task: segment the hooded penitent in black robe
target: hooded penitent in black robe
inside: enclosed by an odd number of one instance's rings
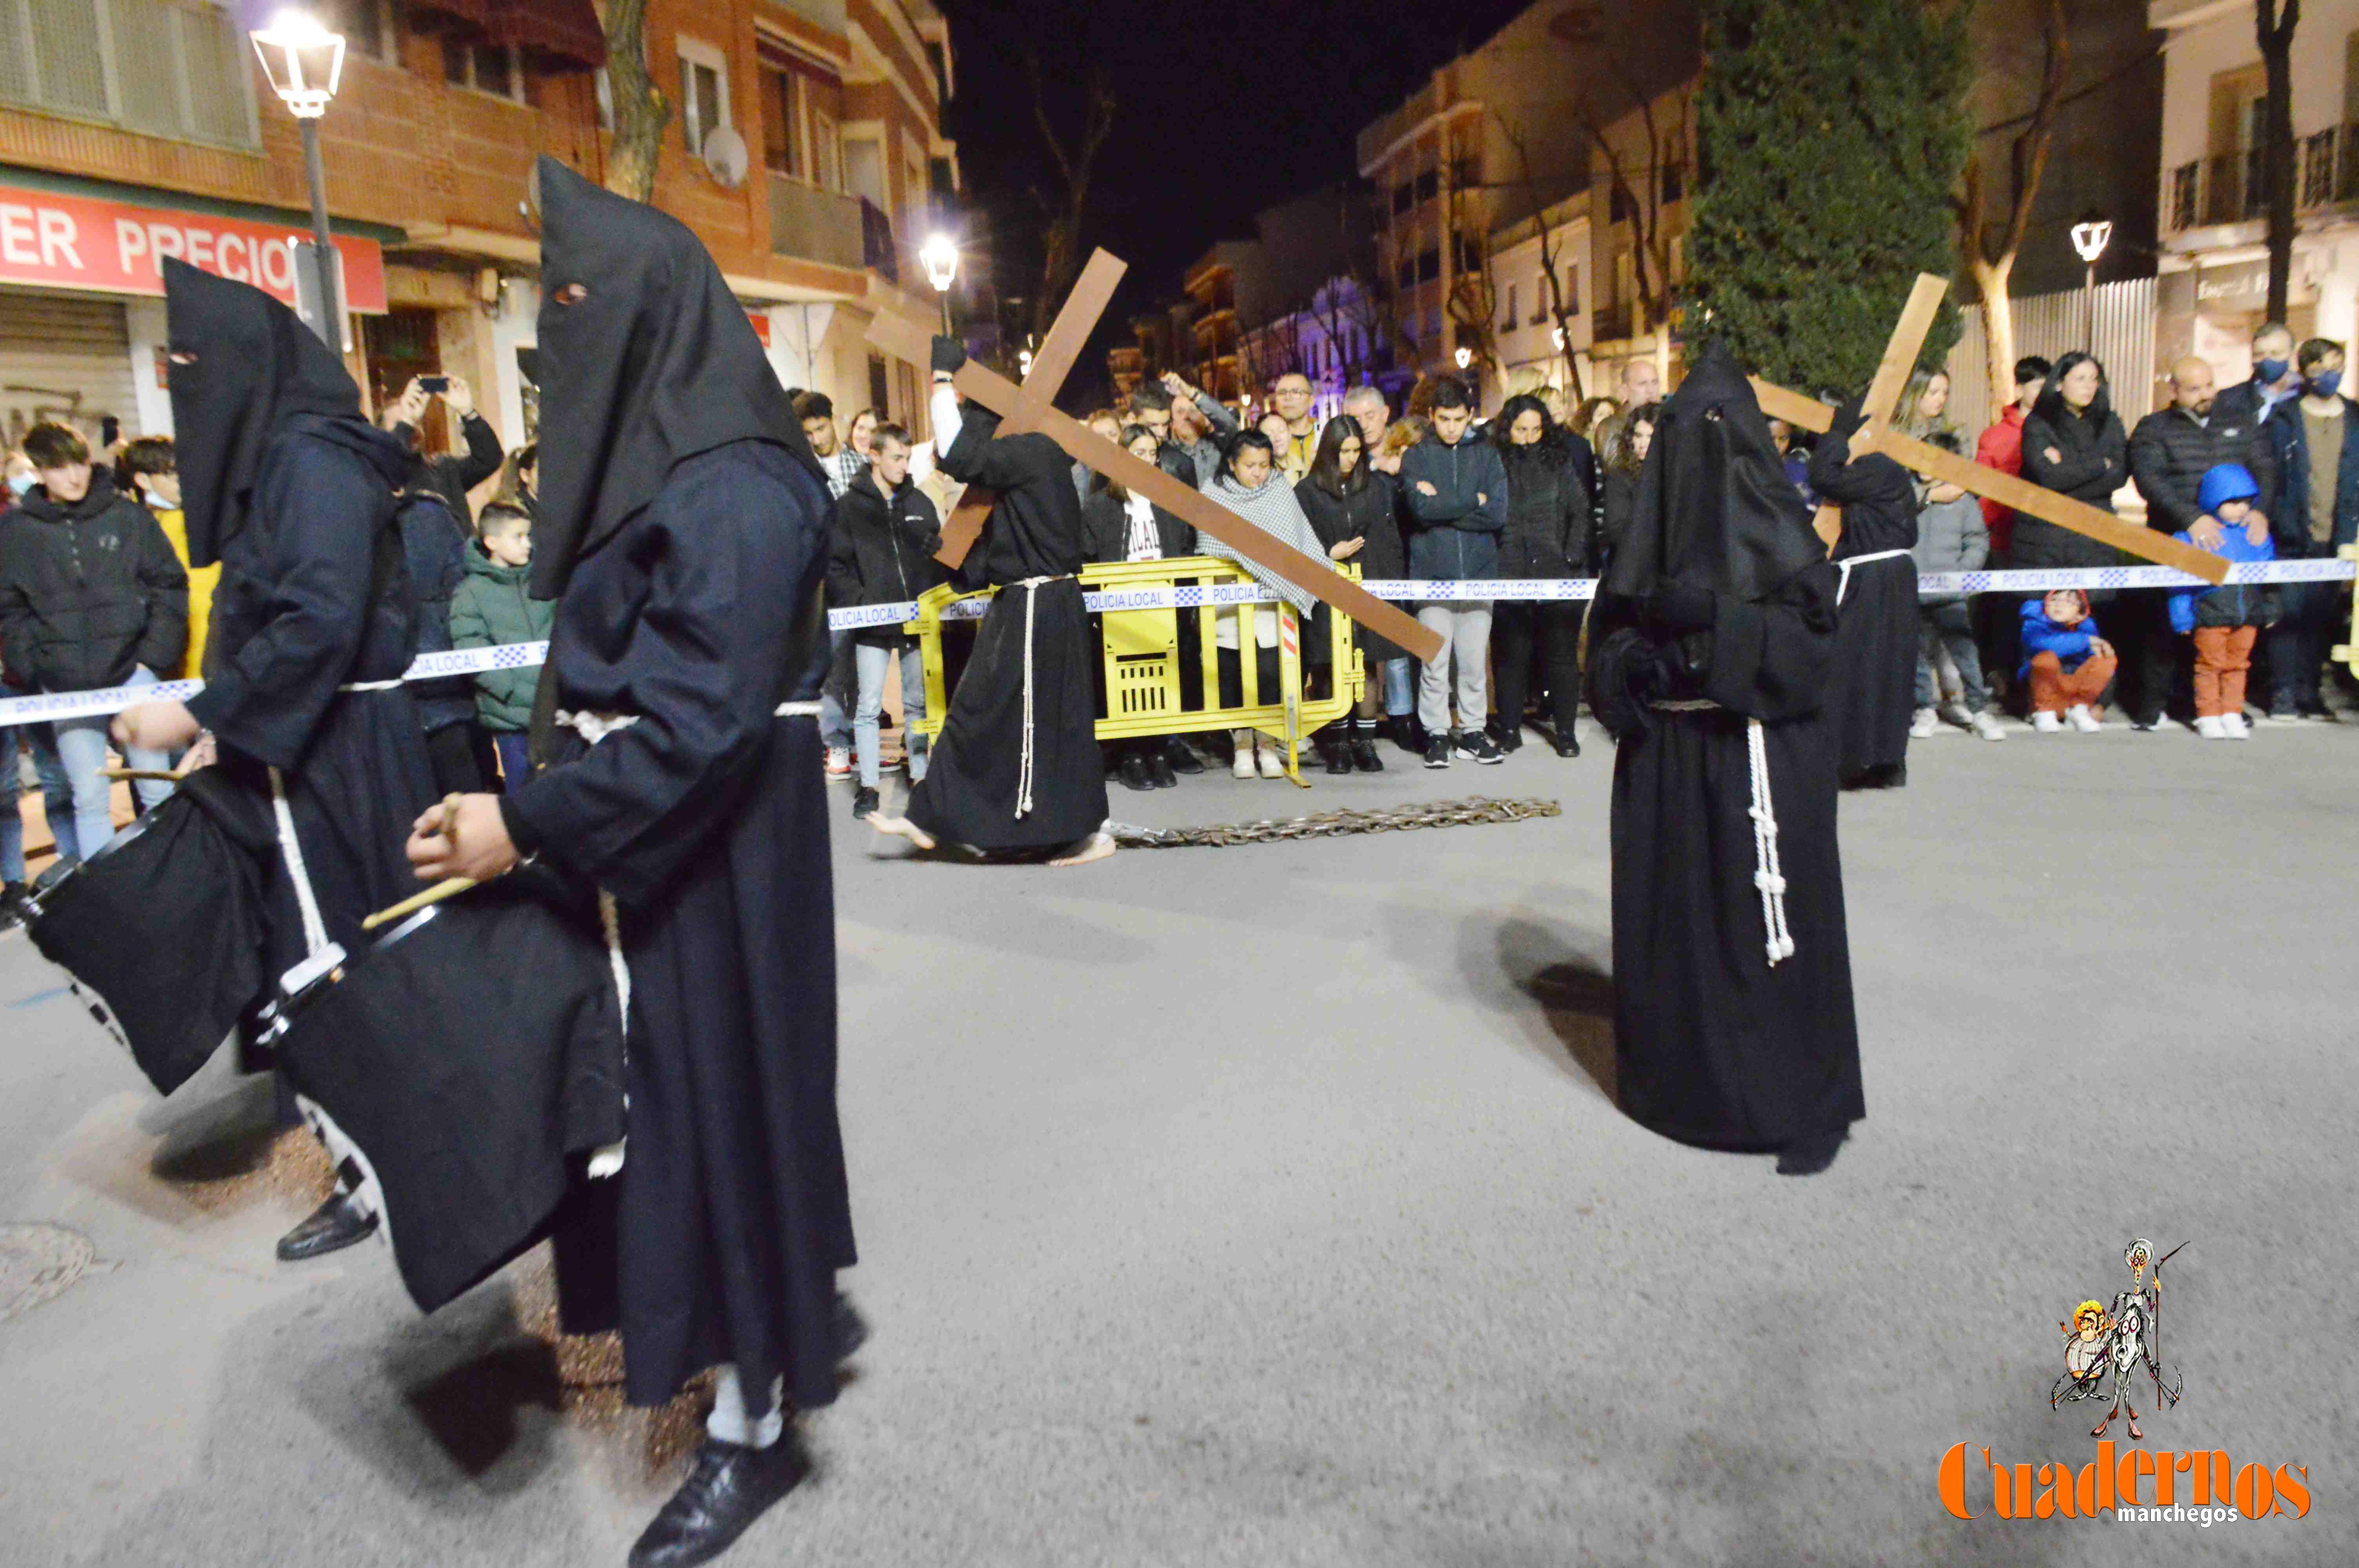
[[[1095,698],[1091,670],[1097,651],[1075,575],[1090,559],[1090,537],[1064,451],[1044,434],[996,437],[997,418],[971,404],[959,411],[959,432],[940,467],[953,478],[996,492],[993,511],[976,544],[984,582],[1001,588],[987,610],[922,781],[911,792],[908,819],[937,838],[992,850],[1047,849],[1066,847],[1098,830],[1108,816],[1103,768],[1095,736]]]
[[[660,1405],[701,1368],[734,1362],[750,1417],[768,1412],[774,1378],[799,1408],[827,1404],[835,1395],[834,1273],[855,1260],[835,1102],[836,987],[831,865],[816,705],[828,661],[821,598],[831,505],[824,480],[743,311],[693,234],[655,209],[609,194],[543,157],[541,521],[533,566],[535,595],[560,598],[550,652],[557,708],[571,714],[636,717],[592,745],[563,730],[555,759],[501,805],[514,840],[614,896],[629,973],[627,1151],[617,1195],[618,1318],[631,1402]],[[569,1303],[596,1299],[602,1281],[565,1281]]]
[[[1839,571],[1839,611],[1834,676],[1828,697],[1830,718],[1837,731],[1839,776],[1844,784],[1898,784],[1905,767],[1919,641],[1916,569],[1908,552],[1917,543],[1919,503],[1909,472],[1889,457],[1873,453],[1850,461],[1850,438],[1863,422],[1856,405],[1843,410],[1814,450],[1808,475],[1816,492],[1842,508],[1842,529],[1832,556]]]
[[[1706,1147],[1765,1152],[1843,1128],[1864,1113],[1839,856],[1834,737],[1821,710],[1832,671],[1837,577],[1780,462],[1755,396],[1725,346],[1714,344],[1663,407],[1631,519],[1592,616],[1591,689],[1598,712],[1619,737],[1612,808],[1614,944],[1619,1098],[1630,1116],[1669,1137]],[[1775,835],[1756,835],[1755,807],[1764,807]]]
[[[339,360],[291,311],[262,291],[168,259],[164,263],[178,464],[192,566],[221,563],[202,689],[187,706],[218,741],[223,768],[266,797],[271,769],[278,771],[327,938],[358,953],[361,918],[417,891],[403,849],[410,824],[436,797],[417,708],[401,685],[357,692],[342,687],[397,680],[415,656],[414,613],[393,515],[395,492],[410,460],[403,443],[361,416],[357,389]],[[307,957],[306,932],[286,865],[274,857],[267,878],[268,972],[274,979]]]

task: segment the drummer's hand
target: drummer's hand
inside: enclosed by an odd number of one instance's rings
[[[466,877],[481,881],[496,878],[513,868],[520,859],[505,826],[497,795],[472,793],[457,797],[455,834],[445,834],[446,809],[439,803],[418,817],[405,849],[419,881],[436,881],[453,877]]]
[[[200,769],[215,765],[218,762],[217,742],[211,731],[203,731],[187,750],[175,772],[181,777]]]
[[[201,723],[184,704],[178,701],[150,701],[131,706],[117,714],[109,727],[114,743],[123,748],[170,752],[192,745],[201,730]]]

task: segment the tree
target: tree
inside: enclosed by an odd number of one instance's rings
[[[1706,64],[1697,114],[1701,178],[1689,243],[1689,297],[1702,331],[1723,338],[1756,373],[1792,385],[1859,389],[1869,382],[1917,273],[1949,274],[1957,259],[1951,199],[1963,170],[1971,137],[1962,102],[1971,70],[1964,4],[1901,0],[1708,0],[1705,14]],[[1927,340],[1921,363],[1940,365],[1959,332],[1956,309],[1946,303]]]
[[[1032,90],[1034,119],[1055,163],[1062,192],[1054,198],[1037,185],[1030,191],[1044,224],[1042,270],[1032,309],[1032,333],[1045,336],[1056,310],[1081,265],[1080,240],[1096,158],[1114,128],[1117,101],[1109,79],[1093,69],[1086,87],[1085,124],[1079,136],[1069,145],[1053,124],[1037,52],[1027,52],[1027,65]]]
[[[652,200],[664,131],[671,115],[669,103],[653,83],[646,66],[644,27],[647,0],[598,0],[596,10],[606,41],[606,68],[613,105],[613,141],[603,180],[606,189],[642,202]]]
[[[2300,9],[2299,0],[2255,0],[2257,40],[2264,60],[2267,94],[2264,104],[2263,178],[2266,194],[2268,259],[2267,320],[2283,322],[2288,313],[2291,256],[2295,228],[2295,144],[2291,115],[2290,52]]]
[[[2030,117],[2011,146],[2012,199],[2004,224],[1994,229],[1987,212],[1986,176],[1978,152],[1968,157],[1962,192],[1958,200],[1959,243],[1983,303],[1989,418],[1995,420],[2011,394],[2016,351],[2009,287],[2012,267],[2026,239],[2050,146],[2055,110],[2061,97],[2070,56],[2064,0],[2050,0],[2043,32],[2043,66],[2038,94]]]
[[[1517,156],[1522,181],[1532,211],[1531,220],[1538,244],[1542,276],[1546,285],[1546,308],[1554,324],[1555,337],[1566,366],[1568,404],[1576,406],[1585,399],[1585,391],[1571,344],[1573,338],[1572,322],[1577,314],[1576,302],[1568,298],[1560,260],[1563,252],[1547,221],[1546,202],[1532,163],[1528,144],[1520,128],[1496,114],[1506,140]]]

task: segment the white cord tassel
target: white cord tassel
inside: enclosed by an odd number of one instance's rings
[[[598,895],[601,922],[618,1000],[620,1022],[625,1044],[623,1065],[627,1075],[628,1004],[630,998],[630,978],[621,942],[618,904],[612,894],[602,889]],[[606,1179],[619,1173],[625,1163],[627,1137],[593,1150],[586,1167],[590,1179]],[[624,1092],[624,1107],[626,1118],[629,1104],[626,1086]]]
[[[1767,960],[1772,968],[1796,952],[1796,945],[1787,925],[1784,897],[1788,885],[1782,874],[1777,846],[1779,829],[1774,814],[1764,727],[1759,719],[1747,719],[1747,741],[1752,799],[1748,814],[1753,823],[1756,859],[1755,883],[1761,894],[1765,919]]]
[[[1023,722],[1019,767],[1018,795],[1014,816],[1020,820],[1033,808],[1033,783],[1035,752],[1034,700],[1034,632],[1038,586],[1049,579],[1038,578],[1023,580],[1027,597],[1023,669]]]

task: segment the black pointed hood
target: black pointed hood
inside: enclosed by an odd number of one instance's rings
[[[168,379],[175,425],[175,450],[191,565],[211,566],[241,527],[267,443],[293,418],[306,415],[352,420],[364,433],[358,390],[340,358],[286,306],[261,290],[166,257],[162,268],[167,297],[168,345],[174,359]]]
[[[1750,603],[1766,599],[1804,568],[1827,560],[1826,546],[1810,526],[1810,514],[1788,479],[1764,415],[1744,373],[1725,342],[1714,341],[1662,407],[1641,477],[1636,509],[1600,594],[1641,600],[1665,581],[1681,581]]]
[[[762,438],[786,448],[824,478],[749,320],[701,243],[679,222],[649,206],[606,191],[545,156],[537,164],[543,222],[538,354],[542,373],[537,534],[531,572],[535,596],[556,598],[580,559],[596,549],[658,492],[677,462],[732,442]]]

